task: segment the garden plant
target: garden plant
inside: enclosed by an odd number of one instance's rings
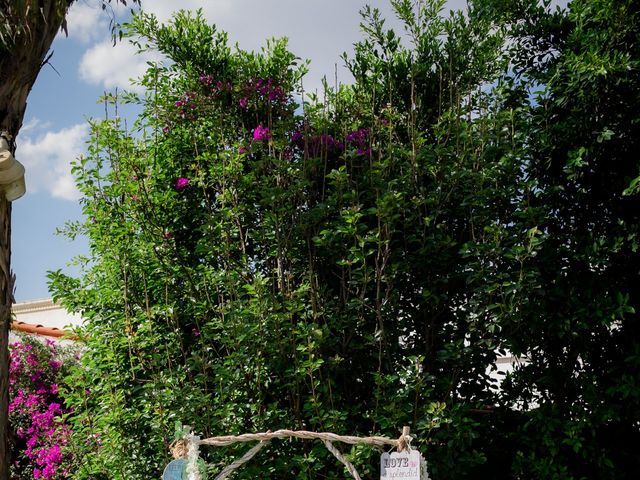
[[[9,419],[11,427],[11,478],[18,480],[36,479],[53,480],[68,478],[72,455],[71,450],[67,450],[71,434],[70,426],[65,417],[69,412],[62,399],[61,385],[67,372],[77,360],[74,347],[62,347],[50,340],[41,342],[25,335],[20,341],[10,344],[9,396],[11,400],[9,404]]]
[[[191,426],[202,437],[289,428],[397,437],[401,426],[410,424],[415,446],[427,457],[431,478],[630,479],[640,466],[640,387],[638,196],[640,14],[636,1],[574,0],[564,9],[531,1],[474,0],[466,12],[445,13],[443,0],[391,1],[406,31],[393,33],[375,9],[362,9],[364,38],[345,61],[354,82],[329,86],[317,93],[302,88],[306,64],[289,51],[285,40],[271,39],[260,53],[230,47],[227,34],[206,23],[200,14],[178,13],[168,26],[143,13],[132,19],[126,34],[142,49],[164,53],[167,61],[151,65],[139,82],[145,94],[106,94],[109,117],[93,123],[87,154],[74,164],[86,221],[67,225],[68,236],[87,235],[92,249],[78,278],[50,273],[54,298],[86,318],[82,367],[74,369],[66,399],[72,412],[73,479],[145,479],[159,476],[168,459],[175,421]],[[344,478],[346,472],[320,445],[302,441],[273,443],[236,474],[237,478]],[[366,446],[344,450],[365,479],[377,477],[380,452]],[[490,375],[498,356],[508,353],[527,359],[499,384]],[[245,450],[243,446],[201,451],[213,473]],[[120,118],[121,104],[137,104],[142,112],[134,124]],[[85,440],[100,437],[99,448]]]

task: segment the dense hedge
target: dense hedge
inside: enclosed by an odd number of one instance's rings
[[[84,233],[90,238],[91,252],[80,279],[51,274],[54,295],[87,319],[83,369],[76,372],[77,390],[69,395],[78,440],[100,434],[101,448],[87,448],[75,478],[151,478],[166,464],[175,420],[192,425],[201,436],[292,428],[396,436],[402,425],[410,425],[434,478],[625,478],[637,469],[640,339],[635,308],[638,303],[638,118],[638,8],[633,1],[574,1],[567,10],[551,10],[527,1],[472,1],[466,14],[441,15],[442,1],[392,1],[407,30],[408,42],[387,29],[376,10],[363,9],[363,39],[347,62],[356,82],[316,97],[300,90],[305,66],[277,39],[257,54],[229,48],[226,35],[195,16],[181,12],[166,27],[147,15],[136,16],[128,32],[141,46],[165,53],[170,62],[151,66],[141,82],[147,93],[141,98],[107,96],[106,103],[137,102],[144,109],[136,125],[127,125],[117,116],[93,123],[88,155],[74,166],[87,221],[68,227],[69,235]],[[238,474],[238,478],[336,478],[344,474],[320,444],[285,442],[271,445]],[[489,376],[497,355],[508,351],[529,359],[499,386]],[[376,477],[378,452],[356,446],[348,452],[365,478]],[[204,452],[214,471],[241,448]]]

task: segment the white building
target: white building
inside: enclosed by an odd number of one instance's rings
[[[18,341],[17,335],[13,332],[19,332],[37,335],[54,340],[60,341],[63,337],[71,335],[70,330],[75,326],[81,324],[82,320],[80,316],[68,313],[64,308],[53,303],[51,298],[15,303],[12,308],[13,318],[11,323],[10,342]]]

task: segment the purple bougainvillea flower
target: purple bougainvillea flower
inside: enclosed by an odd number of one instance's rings
[[[284,91],[281,86],[277,86],[270,90],[268,95],[270,101],[279,101],[283,99],[284,97]]]
[[[241,156],[242,155],[249,153],[249,149],[248,148],[243,146],[244,147],[240,147],[238,152]]]
[[[256,141],[262,141],[269,140],[270,138],[270,133],[269,128],[265,127],[263,127],[261,123],[254,129],[253,134],[253,139]]]
[[[239,101],[239,105],[242,109],[246,109],[248,105],[248,100],[245,96],[245,98],[241,98]]]
[[[175,185],[175,189],[179,191],[184,189],[189,185],[190,181],[187,177],[181,177],[176,180]]]
[[[63,362],[55,360],[51,360],[49,363],[50,367],[54,370],[59,370],[61,367]]]
[[[301,131],[299,130],[297,130],[293,132],[291,139],[292,143],[296,143],[303,139],[303,135]]]
[[[201,75],[199,79],[201,83],[202,84],[206,86],[211,86],[213,82],[213,77],[210,75]]]
[[[351,132],[347,134],[346,138],[347,142],[353,144],[358,145],[362,145],[366,140],[366,138],[369,132],[369,128],[361,128]]]
[[[196,337],[200,336],[201,333],[197,327],[193,327],[192,330],[192,335]]]

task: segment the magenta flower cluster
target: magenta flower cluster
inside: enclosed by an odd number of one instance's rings
[[[178,191],[185,189],[190,183],[190,182],[189,178],[184,177],[180,177],[175,181],[174,188]]]
[[[351,132],[346,136],[346,142],[351,146],[357,148],[357,155],[370,155],[371,151],[368,138],[370,133],[368,128],[361,128]]]
[[[241,97],[238,101],[238,104],[241,109],[248,109],[250,98],[259,101],[267,101],[273,103],[286,103],[287,97],[285,90],[270,77],[266,79],[258,78],[254,78],[246,82],[240,86]],[[234,87],[232,83],[228,80],[216,80],[211,74],[199,76],[199,82],[204,88],[206,96],[214,98],[222,98],[221,93],[233,93]],[[185,103],[181,98],[180,105],[176,102],[176,106],[184,107]],[[194,95],[188,93],[184,95]]]
[[[211,94],[215,96],[215,95],[225,91],[231,91],[233,87],[232,86],[231,82],[227,81],[218,80],[216,81],[213,76],[209,74],[210,75],[202,75],[198,78],[201,84],[209,89]]]
[[[192,118],[198,105],[199,101],[197,94],[194,92],[186,92],[175,102],[175,106],[178,110],[178,113],[181,118]],[[167,130],[166,134],[170,127],[166,126]],[[164,127],[163,130],[164,133]]]
[[[269,78],[265,80],[261,79],[257,79],[253,80],[253,86],[260,97],[264,100],[271,102],[283,102],[287,99],[283,88],[279,85],[274,82],[273,78]]]
[[[34,479],[55,480],[67,478],[69,473],[65,464],[69,457],[64,450],[70,439],[71,429],[63,420],[63,416],[66,412],[58,396],[59,387],[56,380],[63,364],[57,357],[57,346],[49,340],[43,347],[32,343],[17,342],[10,345],[9,406],[9,419],[17,441],[18,452],[14,452],[13,469],[31,473]]]
[[[256,141],[266,141],[270,139],[271,138],[270,133],[269,127],[265,127],[261,124],[259,124],[253,131],[253,140]]]
[[[311,156],[320,156],[326,154],[330,156],[339,156],[345,151],[345,144],[336,139],[331,135],[326,133],[311,135],[306,138],[300,130],[295,130],[291,135],[291,143],[299,149],[306,148]]]

